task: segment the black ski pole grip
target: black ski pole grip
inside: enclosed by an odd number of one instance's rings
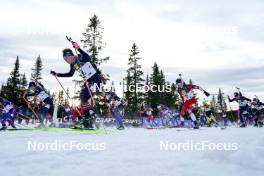
[[[66,35],[66,39],[70,42],[72,43],[72,38],[67,36]]]

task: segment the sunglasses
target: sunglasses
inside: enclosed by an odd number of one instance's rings
[[[67,61],[69,57],[69,56],[73,56],[71,55],[64,55],[63,57],[65,61]]]

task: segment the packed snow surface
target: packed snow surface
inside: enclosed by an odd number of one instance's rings
[[[243,129],[234,127],[230,127],[225,130],[218,128],[201,128],[200,130],[180,129],[173,128],[149,130],[141,128],[128,128],[125,130],[98,134],[94,133],[89,133],[65,131],[10,131],[0,132],[0,165],[1,175],[8,176],[60,176],[142,176],[170,176],[174,175],[185,176],[222,176],[231,175],[248,176],[252,175],[257,176],[264,176],[264,128],[256,128],[250,127]],[[54,150],[50,151],[50,149],[33,151],[29,146],[30,141],[32,142],[45,144],[59,141],[64,144],[72,142],[84,144],[89,144],[94,147],[93,149],[83,150],[74,149],[70,151],[68,150]],[[175,150],[175,145],[181,143],[185,143],[191,142],[195,144],[204,141],[215,143],[235,144],[237,148],[230,150],[212,150],[208,149],[202,150]],[[171,147],[164,150],[166,144]]]

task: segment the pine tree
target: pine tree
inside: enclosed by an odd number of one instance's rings
[[[150,86],[153,87],[153,90],[149,91],[148,96],[149,94],[149,101],[151,106],[153,107],[157,106],[157,105],[162,103],[162,93],[157,89],[159,89],[158,87],[162,86],[162,82],[161,73],[158,66],[156,62],[155,61],[153,68],[152,66],[152,71],[153,71],[150,77]]]
[[[212,100],[210,102],[210,108],[211,108],[213,112],[216,112],[217,108],[217,104],[216,99],[214,94],[212,97]]]
[[[157,106],[158,104],[162,104],[166,106],[173,107],[175,107],[175,104],[177,99],[176,88],[175,84],[171,84],[168,82],[166,82],[165,76],[162,70],[160,70],[158,64],[155,62],[152,68],[152,75],[151,73],[149,84],[154,88],[153,91],[149,91],[148,94],[148,100],[149,104],[153,107]],[[168,87],[172,88],[169,91]]]
[[[221,92],[223,91],[219,88],[219,91],[217,97],[217,103],[219,110],[224,111],[228,110],[227,109],[227,106],[225,101],[225,97],[223,95],[225,94]]]
[[[127,71],[127,77],[125,78],[126,82],[125,98],[126,103],[125,110],[126,114],[130,115],[134,114],[132,113],[133,107],[134,106],[130,103],[133,102],[133,93],[134,92],[130,91],[130,87],[132,84],[132,78],[129,71]]]
[[[127,82],[127,85],[129,89],[127,90],[126,95],[129,95],[129,97],[126,97],[127,104],[129,105],[129,110],[128,110],[130,113],[135,115],[138,111],[144,99],[144,92],[137,90],[142,90],[144,85],[143,83],[144,81],[143,76],[143,72],[140,64],[139,63],[139,62],[141,58],[137,55],[139,55],[139,51],[137,45],[134,43],[132,47],[131,52],[129,56],[129,64],[128,62],[129,67],[127,71],[128,74],[126,78]]]
[[[60,91],[58,95],[58,103],[59,105],[63,105],[64,101],[64,92],[62,91]]]
[[[20,81],[20,99],[18,100],[20,100],[19,104],[25,107],[27,107],[27,105],[25,101],[23,100],[23,96],[27,88],[27,82],[28,84],[27,79],[25,73],[22,75],[21,74]]]
[[[7,81],[6,85],[2,86],[2,91],[4,91],[0,94],[3,94],[3,97],[6,98],[12,102],[17,105],[19,105],[21,104],[20,95],[21,91],[20,90],[20,78],[19,67],[20,69],[19,57],[17,56],[15,63],[14,69],[13,70],[10,74],[10,76]]]
[[[42,61],[40,55],[39,55],[36,60],[35,65],[34,63],[34,68],[32,69],[33,73],[31,75],[31,80],[35,82],[40,82],[41,78],[42,80],[41,73],[41,72],[43,68]]]
[[[144,98],[144,102],[148,105],[150,105],[150,94],[149,96],[150,92],[150,91],[145,89]],[[149,76],[148,73],[146,77],[145,84],[145,85],[147,89],[150,85]]]
[[[105,46],[102,39],[103,29],[103,28],[99,19],[98,16],[94,15],[91,19],[90,17],[90,21],[87,27],[85,28],[85,32],[81,33],[84,37],[84,39],[80,41],[83,43],[83,46],[90,55],[91,57],[92,62],[98,67],[99,66],[103,63],[108,61],[109,59],[109,57],[101,58],[100,56],[100,52],[102,51]],[[102,70],[98,71],[101,72],[101,71]]]
[[[176,86],[173,82],[171,85],[170,83],[171,90],[167,92],[168,91],[165,91],[163,100],[163,104],[169,107],[180,108],[175,106],[177,105],[176,102],[177,102],[179,97],[178,96],[177,92],[176,91]],[[168,85],[169,85],[169,82],[165,83]]]

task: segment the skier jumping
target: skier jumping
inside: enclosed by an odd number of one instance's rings
[[[176,83],[177,91],[181,98],[183,104],[181,108],[180,114],[181,126],[184,126],[184,120],[183,115],[187,112],[188,112],[194,124],[194,129],[198,129],[199,127],[199,126],[196,120],[196,117],[193,112],[193,105],[197,103],[197,98],[195,97],[194,90],[197,89],[203,92],[206,96],[210,96],[210,94],[204,90],[204,89],[199,86],[191,84],[186,84],[181,77],[177,79],[176,78]]]
[[[2,127],[0,130],[4,130],[8,128],[7,127],[6,122],[8,122],[8,124],[14,128],[16,128],[14,124],[14,116],[16,112],[16,111],[15,107],[13,103],[3,98],[0,98],[0,105],[4,107],[3,108],[1,111],[1,116],[0,116]]]

